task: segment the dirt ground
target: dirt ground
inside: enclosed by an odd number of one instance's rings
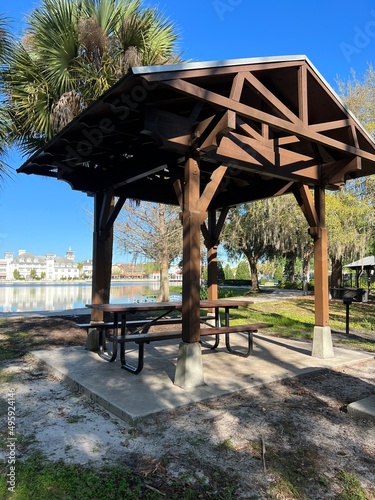
[[[86,336],[69,318],[10,319],[0,325],[0,340],[12,346],[16,357],[14,361],[2,363],[6,375],[1,385],[1,416],[6,406],[6,393],[9,388],[15,389],[17,446],[18,459],[26,459],[38,448],[52,461],[60,459],[97,468],[107,465],[130,466],[165,498],[176,480],[185,481],[192,486],[206,484],[211,493],[197,498],[246,498],[371,499],[375,498],[375,423],[363,420],[354,420],[346,411],[348,403],[375,394],[375,359],[332,371],[327,370],[262,386],[207,402],[197,403],[145,419],[134,425],[125,423],[55,379],[31,356],[25,353],[29,349],[52,348],[56,346],[84,344]],[[26,346],[25,338],[32,338],[34,346]],[[12,340],[14,331],[24,332]]]

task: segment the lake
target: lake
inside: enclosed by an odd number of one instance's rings
[[[55,311],[80,308],[84,308],[86,303],[91,303],[91,283],[69,284],[20,284],[0,284],[0,312],[11,312],[42,311],[46,310]],[[111,284],[111,303],[138,302],[155,301],[159,288],[159,282],[120,282]],[[182,297],[178,296],[171,296],[171,300],[180,300]]]

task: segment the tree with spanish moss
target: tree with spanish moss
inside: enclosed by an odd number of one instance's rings
[[[230,211],[227,222],[224,227],[222,235],[222,242],[229,256],[235,258],[243,256],[247,258],[250,268],[252,284],[252,290],[259,290],[258,271],[258,263],[263,259],[285,256],[294,261],[295,257],[303,255],[303,250],[310,244],[311,239],[307,231],[307,223],[295,199],[291,196],[286,195],[278,198],[255,201],[236,207]]]
[[[373,210],[370,204],[366,201],[357,196],[357,194],[348,190],[344,190],[337,192],[327,193],[326,200],[326,221],[328,237],[328,250],[331,263],[332,274],[331,277],[331,286],[342,286],[342,272],[343,264],[367,256],[370,246],[370,242],[372,235],[372,230]]]

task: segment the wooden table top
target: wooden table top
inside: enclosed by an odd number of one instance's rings
[[[86,304],[86,307],[105,312],[138,312],[145,311],[168,310],[182,310],[182,301],[179,302],[155,302],[133,303],[111,304]],[[253,304],[253,301],[229,299],[220,299],[216,300],[200,300],[200,308],[206,309],[207,308],[236,308]]]

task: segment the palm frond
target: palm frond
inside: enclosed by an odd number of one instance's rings
[[[125,73],[130,66],[145,64],[161,64],[175,59],[177,35],[173,24],[155,9],[143,8],[142,0],[41,0],[41,4],[30,13],[24,39],[10,51],[9,67],[4,78],[4,88],[8,107],[14,124],[12,134],[23,152],[30,153],[47,140],[85,107],[99,97]],[[0,17],[0,38],[1,34],[1,21]]]
[[[76,58],[79,56],[78,23],[80,12],[80,4],[75,0],[66,1],[64,0],[44,0],[40,7],[33,10],[29,17],[29,27],[28,32],[31,36],[32,43],[31,50],[34,56],[43,62],[47,79],[54,81],[55,85],[61,93],[71,90],[74,79],[74,67]]]
[[[10,20],[2,14],[0,14],[0,65],[3,65],[6,61],[8,56],[11,51],[13,40],[10,30],[9,25],[10,27]]]
[[[10,20],[0,13],[0,181],[8,174],[10,168],[6,161],[5,162],[7,147],[12,143],[11,128],[12,124],[8,109],[1,93],[4,91],[4,77],[9,57],[11,53],[13,42],[13,38],[9,29]]]

